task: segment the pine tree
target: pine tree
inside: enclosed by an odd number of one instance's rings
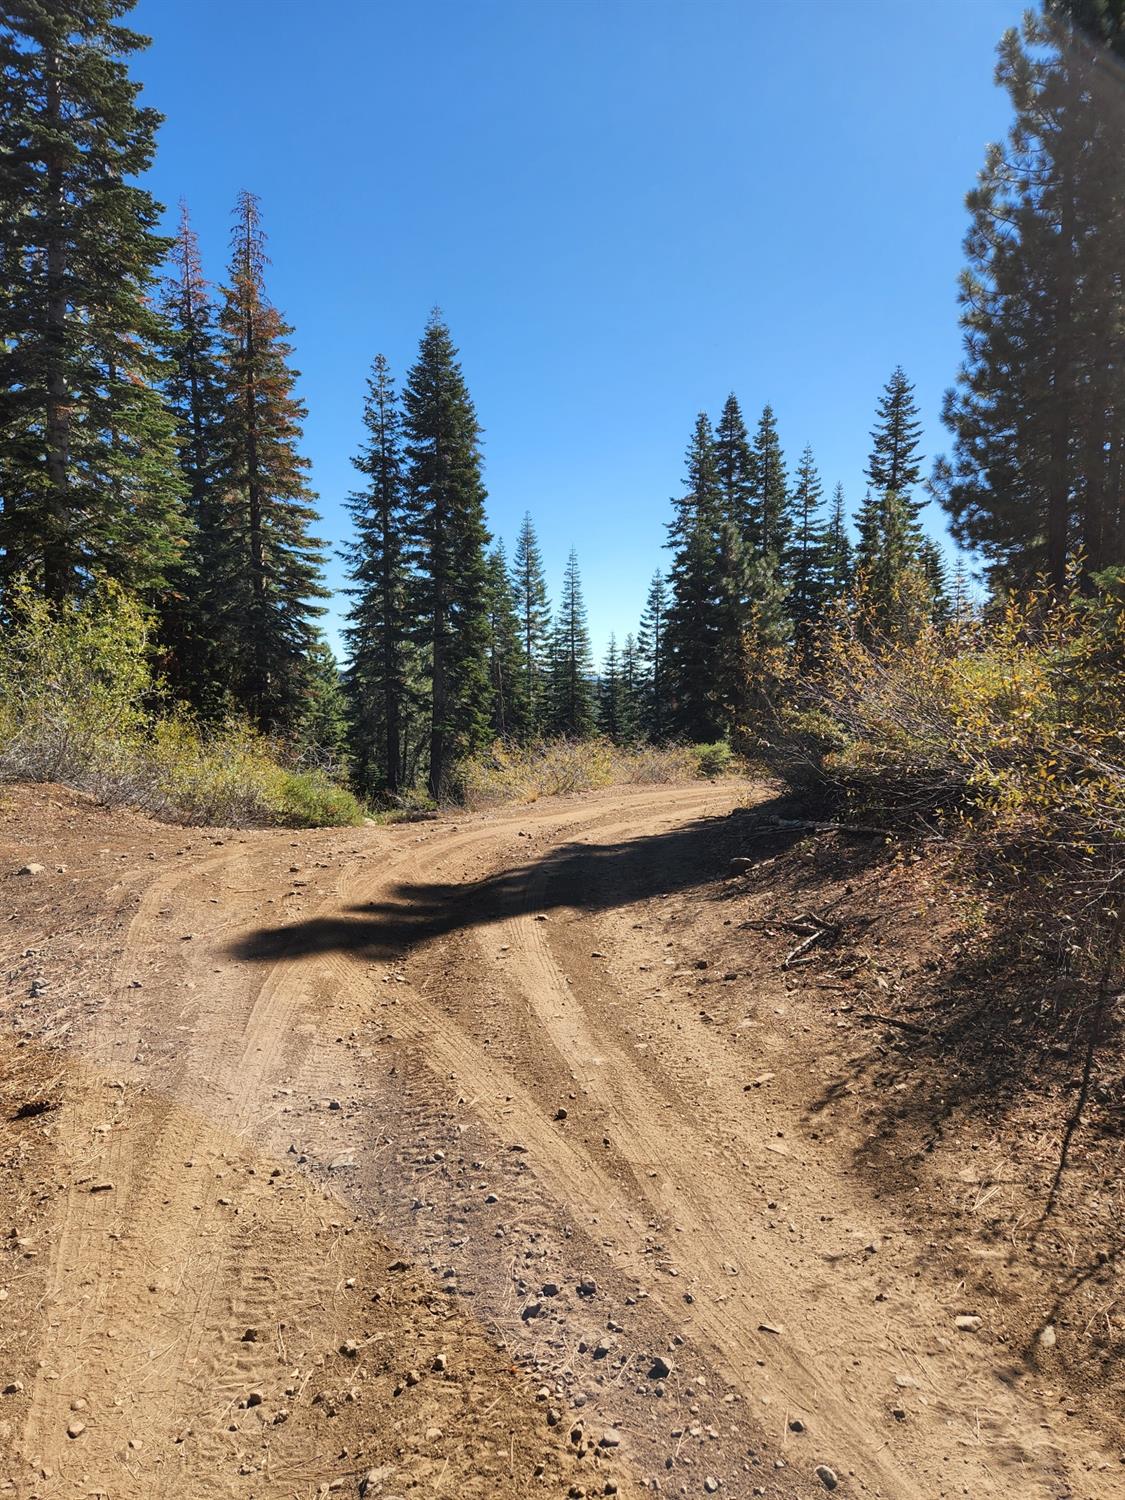
[[[669,545],[673,550],[665,642],[671,730],[699,742],[713,741],[724,732],[721,689],[718,679],[719,654],[723,639],[727,597],[722,546],[720,492],[711,427],[705,414],[699,414],[688,449],[684,493],[673,500],[674,515],[669,527]]]
[[[523,689],[527,710],[529,731],[541,728],[546,710],[545,697],[547,664],[550,636],[550,610],[544,573],[537,539],[530,513],[526,513],[518,534],[512,566],[512,574],[520,631]]]
[[[931,537],[925,537],[919,549],[918,560],[929,591],[932,618],[935,624],[943,625],[949,622],[952,610],[945,561],[940,547]]]
[[[592,682],[592,655],[576,551],[572,548],[569,555],[551,646],[551,699],[549,725],[553,734],[582,739],[592,733],[595,726],[595,705]]]
[[[749,530],[746,540],[750,556],[770,559],[775,569],[779,569],[788,543],[791,527],[790,501],[785,464],[772,407],[767,404],[764,408],[756,431],[751,454],[748,510]]]
[[[850,588],[854,575],[853,548],[848,533],[844,491],[841,483],[837,483],[833,493],[831,511],[824,535],[824,578],[828,599],[838,598]]]
[[[365,442],[353,464],[368,483],[347,501],[356,537],[342,549],[351,584],[347,591],[352,600],[344,633],[351,660],[346,677],[353,754],[357,780],[363,791],[396,794],[403,788],[405,775],[404,743],[415,704],[412,693],[414,647],[409,639],[408,594],[400,413],[388,362],[380,353],[373,362],[364,403]]]
[[[161,310],[166,325],[164,398],[175,419],[187,515],[190,522],[189,546],[169,577],[169,587],[161,609],[161,631],[165,651],[165,675],[174,693],[210,717],[219,717],[226,707],[221,687],[226,675],[221,644],[223,607],[218,588],[223,545],[223,397],[218,358],[215,312],[186,205],[181,202],[178,232],[170,253],[171,270],[162,287]]]
[[[919,597],[924,598],[926,606],[923,613],[929,614],[929,589],[921,559],[914,518],[907,502],[894,490],[883,492],[875,509],[877,520],[877,547],[870,562],[861,567],[860,576],[865,606],[862,628],[868,638],[914,632],[919,624]],[[861,544],[866,557],[865,536],[861,525]]]
[[[669,732],[668,673],[666,638],[668,607],[668,587],[664,575],[658,570],[652,578],[641,619],[637,642],[637,655],[642,671],[641,683],[642,725],[647,737],[654,743],[662,742]]]
[[[970,615],[972,608],[970,589],[970,577],[963,555],[958,553],[956,560],[953,581],[951,604],[951,616],[953,621],[959,624]]]
[[[320,578],[322,544],[308,533],[317,517],[306,474],[309,464],[297,451],[306,410],[293,391],[297,374],[289,367],[291,330],[267,298],[265,287],[266,254],[258,198],[244,190],[237,199],[230,268],[219,319],[224,402],[222,461],[226,484],[219,594],[224,606],[222,633],[233,697],[263,730],[291,734],[299,722],[309,669],[309,655],[319,637],[314,620],[324,611],[311,601],[328,596]]]
[[[597,706],[597,721],[600,732],[617,744],[623,743],[625,722],[627,715],[625,704],[625,687],[615,635],[611,633],[598,685]]]
[[[789,580],[788,611],[799,639],[806,639],[821,614],[828,591],[824,529],[819,514],[822,498],[822,487],[811,447],[806,445],[796,472],[792,498],[794,524],[789,546],[786,573]]]
[[[297,737],[305,750],[315,752],[328,769],[337,771],[346,759],[348,736],[347,701],[338,663],[328,642],[319,632],[309,651],[304,694]]]
[[[755,557],[748,562],[748,603],[741,641],[741,657],[744,676],[739,713],[734,726],[739,731],[753,727],[753,721],[761,715],[772,713],[776,706],[779,674],[791,655],[793,628],[787,612],[785,589],[777,570],[768,557]]]
[[[498,539],[487,559],[488,655],[490,690],[490,725],[492,733],[502,739],[519,741],[527,738],[529,726],[520,622],[514,588],[510,577],[503,543]]]
[[[407,490],[412,561],[417,580],[414,596],[418,639],[426,655],[431,683],[429,754],[429,788],[435,798],[447,794],[456,762],[486,744],[489,733],[488,621],[486,548],[490,539],[485,520],[478,421],[448,328],[436,311],[425,328],[417,362],[411,369],[403,395]]]
[[[901,366],[896,366],[884,389],[877,408],[876,424],[871,433],[872,446],[865,475],[876,497],[893,491],[902,502],[911,526],[915,523],[924,503],[913,498],[922,476],[922,457],[918,452],[922,427],[912,385]]]
[[[1125,12],[1119,4],[1085,0],[1049,0],[1043,12],[1006,33],[999,46],[996,80],[1010,96],[1015,117],[1006,142],[989,148],[977,186],[966,199],[971,217],[960,297],[965,354],[955,388],[947,393],[943,416],[954,437],[953,456],[936,467],[935,485],[957,541],[983,554],[994,583],[1022,582],[1044,572],[1058,590],[1065,586],[1069,564],[1080,554],[1091,573],[1125,560],[1125,292],[1120,269],[1125,260],[1125,110],[1121,105],[1120,67],[1125,53]]]
[[[116,23],[132,7],[128,0],[23,0],[0,13],[0,346],[0,597],[21,574],[57,605],[81,593],[93,582],[107,577],[157,599],[182,553],[186,531],[172,421],[158,389],[162,327],[149,298],[168,242],[154,233],[161,208],[135,180],[151,165],[159,114],[137,104],[139,88],[128,76],[127,59],[147,45],[147,39]]]
[[[627,745],[635,743],[641,734],[643,719],[643,667],[637,642],[633,634],[627,633],[622,649],[620,666],[621,688],[619,716],[621,742]]]
[[[882,550],[883,518],[883,498],[881,494],[873,495],[869,486],[856,517],[858,540],[855,552],[856,573],[869,577]]]
[[[744,545],[750,542],[754,534],[754,466],[746,426],[736,397],[732,392],[727,398],[714,434],[714,459],[722,516],[734,526]]]

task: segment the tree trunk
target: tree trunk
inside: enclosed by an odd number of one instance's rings
[[[244,331],[247,376],[244,394],[245,403],[248,513],[252,599],[251,644],[253,664],[249,698],[258,727],[264,732],[271,728],[266,703],[268,684],[265,632],[266,612],[262,491],[258,454],[255,360],[256,352],[249,231],[247,226],[245,270],[246,282],[243,292],[245,298]]]
[[[66,249],[64,223],[65,186],[62,162],[54,149],[47,160],[48,214],[45,235],[46,263],[46,364],[45,379],[46,405],[45,428],[48,489],[46,534],[43,539],[43,585],[47,597],[55,606],[62,603],[71,589],[72,563],[68,555],[69,403],[65,369],[66,313]],[[45,53],[47,117],[53,135],[61,131],[61,95],[56,54],[50,50]]]
[[[434,634],[432,684],[432,713],[430,745],[429,791],[436,801],[444,792],[446,746],[445,717],[447,709],[448,687],[446,677],[445,644],[446,615],[444,600],[440,596],[434,608],[433,625]]]
[[[1073,394],[1073,296],[1075,212],[1072,164],[1061,164],[1064,175],[1058,257],[1056,261],[1056,290],[1054,326],[1054,357],[1050,388],[1051,410],[1046,528],[1047,540],[1047,569],[1050,585],[1059,594],[1065,586],[1068,557],[1071,495],[1070,446]]]

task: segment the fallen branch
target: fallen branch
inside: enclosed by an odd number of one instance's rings
[[[927,1036],[932,1035],[932,1029],[921,1025],[878,1013],[864,1012],[859,1014],[858,1019],[890,1025],[917,1034]]]
[[[898,839],[908,835],[910,830],[905,828],[893,828],[871,825],[814,820],[795,820],[772,817],[762,821],[761,827],[749,829],[750,834],[781,830],[791,831],[800,830],[815,832],[836,832],[849,835]],[[944,835],[931,832],[922,842],[944,842]]]
[[[830,936],[834,938],[839,935],[840,929],[839,924],[821,924],[789,953],[781,966],[783,970],[788,969],[817,943],[823,939]]]

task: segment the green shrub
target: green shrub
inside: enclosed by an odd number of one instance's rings
[[[723,776],[729,772],[733,757],[732,747],[726,741],[718,741],[711,744],[701,744],[694,747],[698,765],[698,773],[701,777],[710,778]]]
[[[10,603],[11,621],[0,645],[0,779],[60,782],[91,793],[108,804],[127,804],[169,821],[237,826],[264,824],[299,826],[354,824],[362,821],[362,809],[354,797],[323,771],[285,765],[285,751],[239,721],[204,732],[183,709],[165,708],[150,669],[147,619],[135,600],[107,585],[83,601],[67,604],[57,613],[28,591],[18,591]]]

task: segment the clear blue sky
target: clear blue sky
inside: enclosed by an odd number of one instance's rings
[[[955,299],[966,191],[1009,112],[992,79],[995,42],[1023,10],[1022,0],[805,0],[805,4],[721,0],[325,0],[314,10],[293,0],[141,0],[131,22],[154,38],[134,66],[148,102],[166,115],[150,187],[172,212],[180,195],[189,201],[211,279],[222,280],[233,197],[245,185],[261,195],[272,260],[270,294],[294,325],[309,456],[328,540],[342,538],[367,367],[381,350],[401,378],[435,303],[449,320],[484,430],[490,524],[510,544],[525,508],[533,512],[555,594],[570,544],[578,548],[596,650],[635,627],[649,577],[665,561],[663,527],[695,413],[715,413],[733,388],[751,424],[767,399],[774,405],[790,461],[811,442],[828,492],[838,479],[858,504],[875,399],[898,361],[917,384],[929,458],[945,446],[939,403],[960,358]]]

